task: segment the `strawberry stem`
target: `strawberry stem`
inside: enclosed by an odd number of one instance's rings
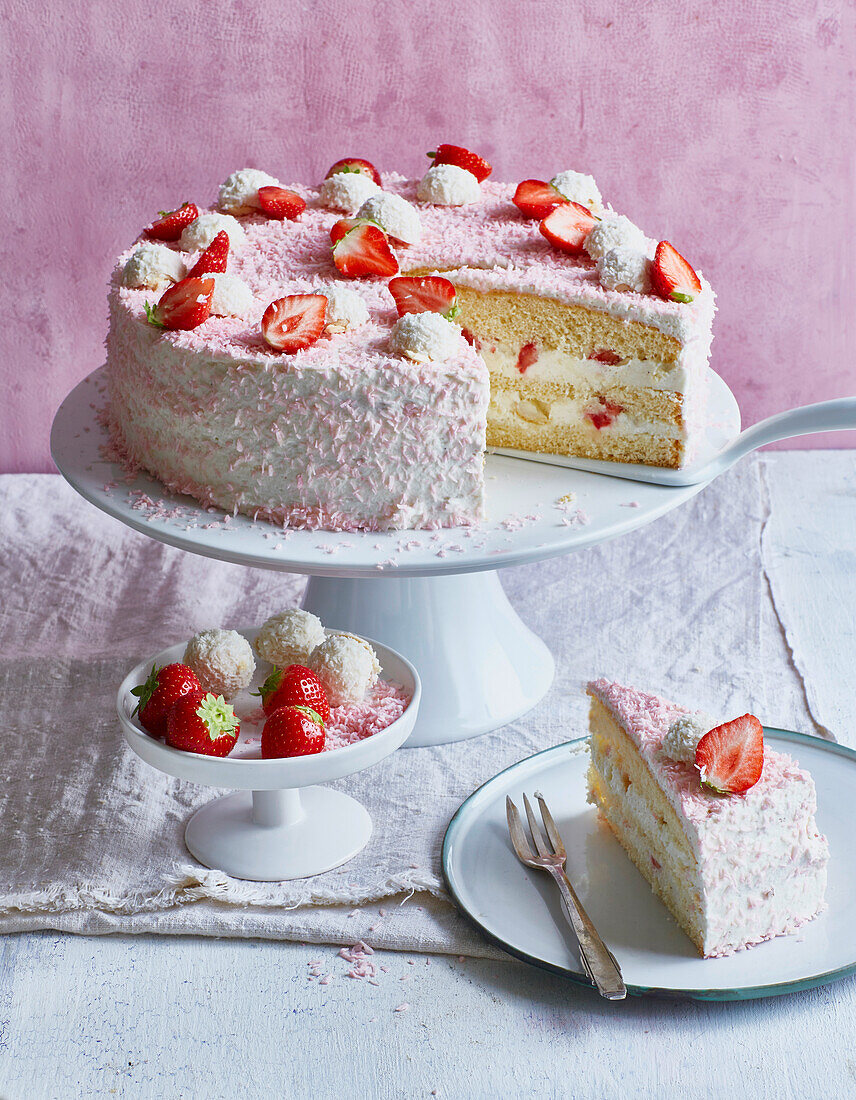
[[[146,299],[144,306],[148,323],[158,328],[165,328],[166,326],[158,319],[156,311],[157,307],[153,307]]]
[[[222,736],[235,733],[237,725],[233,707],[226,703],[222,695],[216,696],[208,692],[203,698],[196,710],[196,714],[204,723],[211,741],[216,741]]]

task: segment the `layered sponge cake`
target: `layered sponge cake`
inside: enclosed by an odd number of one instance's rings
[[[590,763],[587,794],[628,855],[704,957],[723,956],[796,929],[823,910],[829,848],[815,823],[816,795],[813,779],[789,756],[764,747],[760,724],[751,714],[724,724],[651,694],[601,679],[590,683]]]
[[[319,187],[288,186],[253,168],[232,173],[211,209],[187,203],[152,223],[119,260],[111,289],[107,363],[109,402],[107,417],[115,453],[200,501],[294,527],[369,530],[443,527],[480,522],[484,515],[483,457],[486,446],[675,466],[685,463],[704,424],[714,297],[709,286],[666,241],[655,242],[603,201],[592,177],[565,171],[548,183],[494,184],[486,161],[457,147],[440,145],[428,173],[418,181],[386,173],[357,158],[337,163]]]

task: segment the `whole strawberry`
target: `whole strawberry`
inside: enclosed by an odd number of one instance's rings
[[[132,714],[139,714],[139,719],[144,728],[154,737],[162,737],[166,734],[168,713],[176,701],[188,694],[201,692],[201,686],[197,677],[189,666],[179,663],[172,663],[159,669],[154,665],[145,683],[131,689],[132,694],[137,697],[138,702]]]
[[[324,724],[319,714],[310,708],[301,706],[284,706],[273,712],[268,718],[262,730],[261,753],[263,759],[303,756],[318,753],[324,749],[325,741]]]
[[[231,705],[226,703],[222,696],[200,693],[184,696],[173,705],[168,714],[166,740],[170,746],[185,751],[210,756],[223,757],[229,754],[237,740],[240,724]]]
[[[327,694],[321,682],[315,673],[307,667],[295,664],[287,667],[283,670],[275,668],[262,685],[258,694],[261,696],[264,713],[269,716],[276,710],[284,706],[301,706],[309,708],[318,714],[325,724],[330,718],[330,709]]]

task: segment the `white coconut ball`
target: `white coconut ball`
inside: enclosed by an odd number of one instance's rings
[[[143,243],[137,247],[124,265],[122,276],[122,285],[129,287],[157,290],[167,284],[179,281],[186,275],[186,266],[180,255],[164,245],[156,243]]]
[[[608,289],[623,291],[628,290],[643,294],[651,292],[651,281],[650,274],[651,262],[645,253],[629,247],[619,247],[611,250],[597,260],[597,268],[601,285]]]
[[[459,206],[478,202],[482,196],[481,187],[476,177],[470,172],[456,165],[442,164],[430,167],[417,186],[417,197],[422,201],[440,205]]]
[[[422,233],[420,217],[415,207],[401,196],[386,192],[382,192],[366,200],[359,209],[357,216],[376,222],[388,235],[407,244],[415,244],[420,240]]]
[[[382,189],[368,176],[359,172],[349,172],[341,171],[324,180],[320,186],[321,201],[325,206],[351,214],[356,213],[369,198],[380,193]]]
[[[246,235],[242,226],[236,218],[227,214],[205,213],[186,226],[182,233],[179,243],[181,250],[191,252],[204,250],[210,245],[219,232],[226,231],[229,238],[230,247],[235,248],[242,246],[246,241]]]
[[[215,272],[217,273],[207,273],[202,277],[213,279],[215,284],[211,302],[211,314],[218,316],[228,316],[243,317],[250,311],[253,305],[254,297],[249,287],[242,279],[235,275],[227,273]]]
[[[589,208],[602,208],[602,198],[593,176],[571,170],[557,174],[550,182],[553,188],[570,201],[576,202]]]
[[[326,635],[321,621],[314,615],[301,609],[290,609],[268,618],[257,635],[255,643],[256,650],[263,659],[279,668],[284,668],[293,664],[307,665],[310,655],[317,646],[324,642]]]
[[[683,714],[671,724],[661,744],[662,752],[672,760],[687,763],[694,763],[697,745],[701,738],[718,724],[715,719],[702,712]]]
[[[255,669],[255,662],[250,644],[244,637],[234,630],[211,629],[198,632],[187,645],[183,660],[195,673],[204,691],[231,699],[241,690],[249,686]]]
[[[406,314],[393,325],[390,336],[390,348],[392,353],[403,356],[417,362],[442,361],[453,357],[461,352],[462,329],[458,325],[433,312],[424,312],[416,314]]]
[[[327,298],[326,323],[326,329],[330,332],[341,332],[357,327],[369,321],[369,314],[365,301],[359,292],[351,288],[330,285],[322,288],[318,291]]]
[[[352,634],[340,633],[330,635],[310,656],[309,667],[315,672],[325,689],[331,706],[339,706],[349,703],[359,703],[364,700],[367,692],[376,682],[380,673],[380,665],[374,651],[368,642]]]
[[[623,215],[608,214],[594,226],[586,238],[584,246],[590,257],[596,260],[611,250],[621,248],[631,248],[639,252],[648,253],[648,241],[641,229]]]
[[[219,208],[227,214],[236,215],[244,215],[252,213],[259,209],[258,192],[262,186],[279,186],[279,180],[262,171],[248,168],[234,172],[220,186],[218,203]]]

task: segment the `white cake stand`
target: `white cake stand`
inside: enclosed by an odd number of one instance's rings
[[[521,621],[504,594],[497,570],[583,549],[633,531],[686,502],[709,482],[677,487],[648,484],[505,456],[486,456],[487,519],[482,527],[394,533],[282,532],[267,523],[204,508],[189,498],[169,493],[162,484],[145,475],[130,477],[100,454],[107,437],[95,414],[103,404],[106,385],[103,368],[90,375],[69,394],[56,414],[50,439],[54,460],[69,483],[86,499],[120,521],[150,537],[191,552],[244,565],[309,574],[303,605],[330,626],[378,639],[407,656],[419,670],[425,693],[409,746],[437,745],[472,737],[509,723],[533,707],[549,689],[554,673],[554,661],[546,646]],[[710,428],[702,451],[710,458],[719,453],[741,429],[736,399],[717,375],[712,376]]]
[[[182,660],[187,641],[166,649],[136,666],[124,679],[117,694],[117,711],[127,743],[144,761],[168,775],[207,786],[233,789],[233,793],[206,804],[191,817],[184,832],[187,848],[203,864],[237,878],[259,881],[279,881],[321,874],[352,859],[367,843],[372,831],[372,820],[363,805],[345,793],[318,785],[367,769],[399,748],[415,727],[422,687],[414,667],[399,654],[372,640],[385,679],[402,684],[411,700],[401,717],[383,730],[350,746],[309,756],[262,760],[258,740],[262,726],[242,722],[239,740],[229,757],[215,758],[177,750],[148,735],[133,714],[137,701],[130,689],[144,682],[154,662],[159,666]],[[242,719],[259,708],[259,699],[251,695],[269,672],[268,666],[257,669],[251,686],[232,701],[237,715]],[[239,631],[251,641],[256,637],[256,628]]]

